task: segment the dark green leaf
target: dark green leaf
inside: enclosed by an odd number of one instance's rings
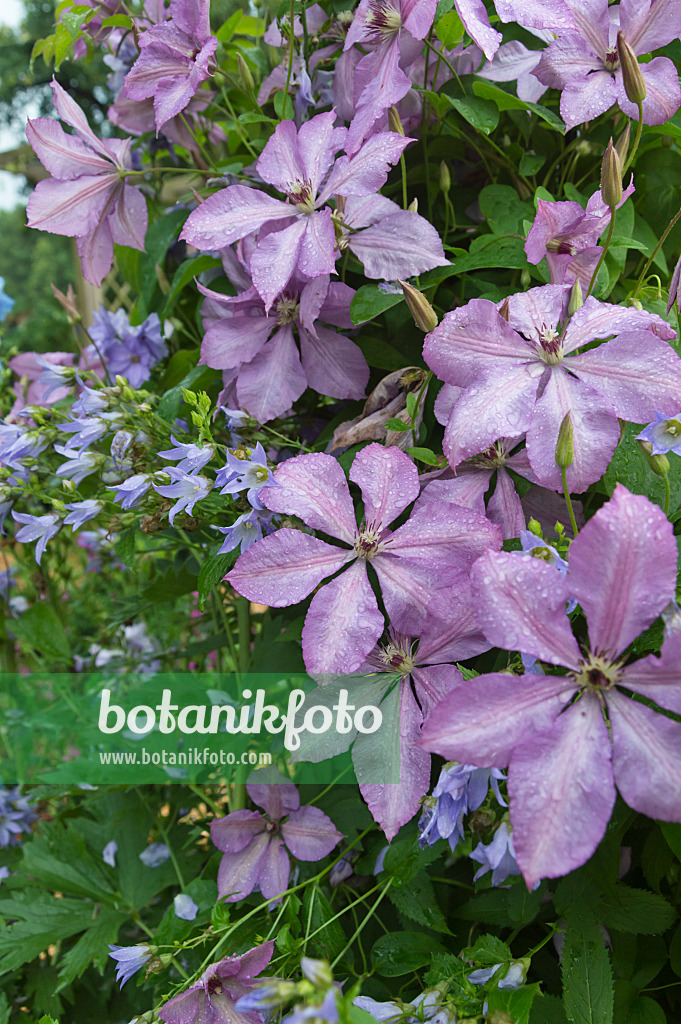
[[[135,541],[136,531],[134,526],[125,530],[120,534],[119,538],[114,547],[117,556],[123,564],[129,568],[133,568],[135,559]]]
[[[499,121],[499,110],[495,103],[479,97],[453,97],[443,94],[455,110],[470,124],[477,130],[488,136],[497,126]]]
[[[481,966],[491,966],[511,960],[511,951],[508,945],[492,934],[486,934],[479,937],[473,946],[466,949],[465,954],[468,959]]]
[[[567,1024],[567,1020],[563,1006],[562,1001],[557,997],[545,994],[540,994],[533,1003],[529,1019],[531,1024]]]
[[[372,951],[372,963],[377,973],[384,977],[396,977],[408,974],[428,964],[433,953],[442,953],[446,951],[438,941],[422,932],[403,931],[398,933],[391,933],[381,936],[374,945]]]
[[[409,431],[411,428],[409,424],[397,418],[391,418],[385,422],[385,429],[394,431],[403,432]]]
[[[421,871],[405,885],[399,888],[394,885],[389,889],[389,897],[391,901],[401,914],[420,924],[439,932],[448,932],[447,923],[438,905],[431,881],[425,871]]]
[[[522,101],[516,96],[486,81],[476,80],[473,84],[473,91],[477,96],[490,100],[496,104],[499,110],[527,110],[535,114],[556,130],[564,134],[567,129],[563,121],[552,111],[538,104]]]
[[[18,640],[33,648],[42,654],[54,658],[66,661],[71,660],[70,646],[60,619],[50,605],[42,603],[31,606],[18,620],[12,622],[11,629]]]
[[[487,999],[488,1005],[488,1011],[492,1019],[495,1011],[507,1014],[509,1019],[515,1024],[528,1024],[530,1014],[534,999],[539,993],[539,984],[535,983],[516,989],[506,989],[494,988],[489,991]]]
[[[661,933],[671,926],[677,916],[675,910],[662,896],[640,889],[635,889],[620,883],[602,897],[597,913],[599,919],[606,928],[636,934],[652,935]]]
[[[403,294],[383,291],[376,285],[362,285],[357,291],[352,300],[350,308],[350,314],[353,324],[358,325],[368,322],[388,309],[403,301]]]
[[[562,955],[563,997],[566,1014],[569,1024],[613,1024],[613,985],[611,965],[603,934],[587,906],[578,903],[567,915],[564,945]]]
[[[170,289],[161,312],[163,318],[168,316],[180,292],[203,271],[220,266],[220,260],[207,254],[202,254],[184,261],[176,270],[171,283]]]
[[[199,574],[197,588],[200,609],[203,609],[204,604],[212,588],[221,581],[229,570],[235,563],[239,553],[239,548],[221,555],[218,548],[209,554],[203,562]]]

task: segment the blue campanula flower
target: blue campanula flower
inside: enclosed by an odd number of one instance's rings
[[[226,455],[226,464],[219,472],[216,479],[216,485],[221,487],[221,494],[235,494],[247,489],[247,499],[254,508],[259,509],[263,507],[257,498],[258,491],[264,486],[272,486],[275,482],[274,477],[267,464],[267,457],[260,441],[252,451],[250,458],[240,458],[229,450]]]
[[[15,521],[22,524],[20,528],[16,533],[15,538],[19,543],[23,543],[37,541],[35,553],[36,562],[39,566],[47,544],[60,530],[62,523],[59,515],[55,513],[49,513],[41,516],[37,516],[23,513],[18,513],[13,510],[12,515]]]
[[[670,453],[681,454],[681,412],[674,416],[664,416],[661,412],[656,412],[656,421],[648,425],[637,435],[637,439],[650,442],[653,446],[652,455],[661,455]]]
[[[72,525],[72,533],[85,523],[94,518],[102,511],[102,503],[94,499],[88,499],[83,501],[65,504],[65,508],[70,511],[64,520],[64,525]]]
[[[497,799],[502,806],[507,806],[499,790],[499,781],[505,778],[503,772],[494,768],[479,768],[473,765],[451,764],[443,768],[432,794],[427,800],[419,823],[421,847],[432,846],[439,838],[448,839],[452,851],[463,837],[463,819],[466,814],[480,807],[487,795],[491,785]]]
[[[102,852],[102,858],[103,862],[112,868],[116,866],[116,855],[118,851],[118,843],[114,840],[107,843]]]
[[[225,539],[218,553],[226,553],[235,549],[239,544],[242,552],[248,549],[255,541],[272,532],[273,514],[264,510],[260,512],[257,508],[243,514],[229,527],[217,527],[218,531],[225,535]]]
[[[4,321],[7,315],[12,309],[15,303],[15,300],[6,294],[4,290],[5,282],[4,278],[0,276],[0,322]]]
[[[117,491],[113,499],[120,503],[123,509],[128,510],[136,505],[139,501],[149,489],[151,485],[151,477],[146,474],[136,474],[121,483],[110,486],[106,489]]]
[[[171,434],[173,448],[157,453],[164,459],[177,461],[177,469],[189,472],[198,472],[209,462],[214,452],[210,446],[200,446],[193,443],[181,443]]]
[[[22,796],[18,787],[7,788],[0,786],[0,847],[20,844],[19,836],[25,831],[29,830],[31,825],[37,818],[37,814],[31,805],[29,798]]]
[[[492,870],[492,886],[499,886],[511,875],[519,875],[520,871],[516,860],[511,831],[507,823],[503,821],[494,835],[492,842],[485,846],[482,842],[470,853],[470,858],[481,865],[474,877],[475,882],[486,873]]]
[[[68,460],[56,469],[56,476],[72,479],[77,486],[86,477],[96,471],[103,459],[99,454],[83,450],[77,451],[71,448],[55,444],[53,449]]]
[[[190,516],[196,503],[208,495],[213,485],[207,478],[196,474],[189,474],[176,467],[170,467],[166,471],[171,478],[171,483],[167,485],[160,485],[154,484],[154,489],[162,496],[176,500],[169,513],[169,521],[173,526],[175,516],[182,511],[186,511]]]
[[[189,921],[194,921],[198,913],[198,906],[190,896],[186,894],[179,894],[174,897],[174,910],[175,914],[179,919]]]
[[[152,956],[152,950],[146,942],[128,947],[109,945],[110,952],[109,956],[116,961],[116,977],[120,984],[121,989],[130,978],[147,964]]]

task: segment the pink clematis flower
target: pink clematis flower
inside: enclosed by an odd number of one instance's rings
[[[211,840],[223,854],[218,873],[218,896],[228,902],[240,901],[258,888],[266,900],[274,900],[284,892],[289,885],[290,859],[287,850],[298,860],[317,861],[328,855],[343,837],[326,814],[312,805],[301,806],[297,786],[284,781],[284,777],[275,771],[276,781],[259,781],[259,776],[271,779],[270,772],[253,772],[246,787],[250,798],[263,812],[245,809],[233,812],[211,822]]]
[[[678,36],[681,29],[681,6],[674,0],[624,0],[614,9],[604,0],[564,0],[572,15],[574,28],[560,35],[547,49],[534,72],[539,81],[562,91],[560,106],[561,115],[569,128],[598,116],[617,102],[627,116],[638,119],[638,107],[628,99],[623,82],[617,46],[618,19],[623,37],[636,55],[641,56],[666,45]],[[681,91],[676,68],[671,60],[661,56],[639,65],[647,88],[642,110],[644,123],[651,125],[661,124],[671,118],[681,104]]]
[[[164,1004],[158,1012],[159,1018],[167,1024],[245,1024],[262,1024],[262,1017],[255,1011],[240,1012],[234,1008],[237,1000],[262,984],[267,979],[257,977],[270,962],[274,949],[274,941],[268,941],[238,956],[229,956],[208,967],[194,984]]]
[[[454,691],[439,704],[423,728],[422,746],[443,756],[483,766],[508,767],[510,811],[517,860],[529,888],[542,878],[563,876],[588,860],[604,835],[615,801],[615,786],[632,809],[660,820],[681,822],[681,724],[631,697],[637,693],[666,711],[681,712],[681,634],[665,639],[660,655],[627,663],[625,648],[661,614],[675,594],[677,549],[672,526],[659,508],[618,485],[611,500],[593,516],[571,545],[567,577],[538,559],[521,559],[511,553],[485,553],[471,572],[474,613],[489,642],[506,650],[521,650],[549,664],[567,668],[568,675],[482,675]],[[567,595],[576,596],[588,623],[588,644],[578,645],[565,612]]]
[[[52,177],[39,182],[28,201],[28,226],[52,233],[76,238],[85,278],[98,287],[113,264],[113,243],[143,250],[148,218],[146,202],[141,192],[126,182],[126,172],[132,169],[131,140],[108,139],[100,141],[92,131],[80,106],[53,80],[54,105],[60,119],[76,130],[76,136],[68,135],[55,120],[48,118],[28,119],[26,132],[29,143]]]
[[[170,20],[154,25],[140,35],[140,56],[126,76],[123,91],[125,96],[132,100],[143,100],[153,97],[156,127],[159,132],[164,124],[187,107],[203,81],[209,78],[213,71],[217,40],[210,32],[209,14],[210,0],[170,0]]]
[[[334,546],[298,530],[286,528],[256,543],[241,556],[227,578],[238,592],[252,600],[280,608],[303,600],[327,578],[348,566],[342,574],[318,590],[310,605],[302,635],[305,664],[309,672],[356,672],[384,632],[384,621],[366,571],[369,563],[378,576],[384,603],[394,627],[409,636],[417,635],[426,623],[426,608],[434,590],[450,585],[456,573],[467,569],[485,548],[501,546],[500,530],[479,513],[451,505],[429,503],[395,531],[387,527],[415,500],[419,491],[418,471],[404,452],[372,443],[357,454],[348,476],[362,489],[364,520],[359,528],[345,475],[335,458],[325,454],[305,454],[285,462],[275,473],[276,486],[263,488],[257,497],[269,510],[299,517],[308,526],[340,540],[344,546]]]
[[[207,298],[203,311],[205,334],[201,350],[201,362],[216,369],[234,372],[238,405],[262,423],[283,414],[308,386],[323,394],[338,398],[362,398],[370,375],[362,350],[345,336],[317,323],[317,319],[341,328],[352,329],[348,308],[355,291],[341,282],[331,283],[327,275],[305,283],[294,277],[267,314],[263,299],[252,286],[232,298],[199,285],[199,289]],[[294,328],[298,336],[300,352],[295,340]]]
[[[297,268],[304,277],[314,278],[335,272],[336,246],[334,227],[328,203],[332,196],[370,196],[385,184],[389,167],[396,162],[411,139],[389,132],[373,137],[351,158],[343,156],[334,161],[335,154],[345,145],[347,128],[334,128],[335,113],[331,111],[316,116],[297,129],[292,120],[280,122],[255,165],[260,178],[286,195],[286,202],[244,185],[232,185],[214,194],[191,213],[185,224],[181,237],[197,248],[207,250],[220,249],[259,230],[257,245],[250,261],[253,282],[268,311]]]
[[[524,432],[531,469],[541,485],[554,490],[562,489],[561,472],[554,459],[560,425],[567,414],[571,412],[574,435],[574,460],[567,470],[568,489],[579,494],[604,474],[620,437],[619,417],[636,423],[649,422],[658,410],[671,415],[681,404],[681,361],[667,341],[676,335],[667,322],[655,314],[599,302],[590,296],[564,326],[565,288],[550,284],[508,298],[509,319],[508,323],[490,300],[475,299],[451,313],[425,338],[424,359],[440,378],[463,389],[452,408],[444,439],[444,451],[452,467],[484,450],[501,437],[518,437]],[[613,339],[581,354],[576,351],[596,339]]]

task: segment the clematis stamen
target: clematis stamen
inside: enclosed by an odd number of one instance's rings
[[[401,13],[387,0],[370,0],[369,6],[370,10],[367,16],[367,25],[371,32],[382,41],[386,41],[397,35],[402,26]]]

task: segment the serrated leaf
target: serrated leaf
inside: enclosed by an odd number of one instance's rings
[[[569,1024],[613,1024],[613,982],[611,966],[603,935],[594,917],[590,915],[588,908],[578,904],[566,917],[565,939],[562,955],[563,1002]]]
[[[347,938],[339,921],[335,919],[336,913],[320,888],[316,886],[306,888],[303,899],[302,919],[310,924],[310,935],[315,934],[307,940],[306,946],[309,955],[321,957],[331,961],[342,951],[346,944]]]
[[[232,551],[220,554],[218,549],[209,554],[203,562],[199,573],[197,586],[199,605],[201,610],[213,587],[217,585],[235,563],[239,553],[238,547]]]
[[[0,972],[13,971],[34,959],[50,945],[86,929],[92,923],[93,903],[68,897],[58,898],[36,889],[16,891],[10,899],[0,899],[0,915],[16,921],[0,931]]]
[[[123,531],[118,540],[114,546],[114,550],[117,556],[124,565],[129,568],[133,568],[135,559],[135,541],[136,531],[134,526]]]
[[[467,948],[465,952],[466,958],[481,966],[492,966],[511,960],[511,951],[508,945],[492,934],[486,934],[479,937],[473,946]]]
[[[71,661],[70,646],[61,621],[56,613],[50,605],[42,603],[33,605],[20,618],[12,623],[12,631],[18,640],[33,648],[48,657],[66,661]]]
[[[545,994],[540,994],[534,1001],[532,1007],[529,1020],[531,1024],[567,1024],[567,1020],[561,1000],[557,997]]]
[[[441,943],[425,933],[412,931],[405,931],[385,934],[378,939],[372,948],[372,963],[377,973],[384,977],[398,977],[415,971],[429,963],[433,954],[446,952]]]
[[[389,899],[401,914],[420,924],[440,932],[449,932],[446,921],[438,905],[434,890],[430,879],[425,871],[421,871],[409,882],[401,887],[391,886],[389,893]]]
[[[394,879],[393,886],[398,888],[407,884],[429,864],[441,856],[442,851],[433,846],[421,850],[414,838],[394,840],[388,848],[383,863],[383,871]]]
[[[531,1008],[536,997],[539,993],[539,982],[513,990],[496,988],[490,990],[487,996],[489,1019],[494,1019],[494,1012],[506,1014],[513,1024],[528,1024]]]
[[[629,933],[652,935],[661,933],[671,926],[677,915],[671,904],[661,896],[644,890],[631,888],[623,884],[617,884],[612,890],[603,895],[598,910],[598,918],[606,928]]]
[[[77,978],[81,976],[92,962],[101,969],[107,961],[109,954],[109,944],[115,942],[120,929],[128,920],[127,915],[110,908],[105,908],[97,914],[92,923],[71,949],[67,951],[61,960],[59,975],[60,983],[56,991],[59,992]]]

